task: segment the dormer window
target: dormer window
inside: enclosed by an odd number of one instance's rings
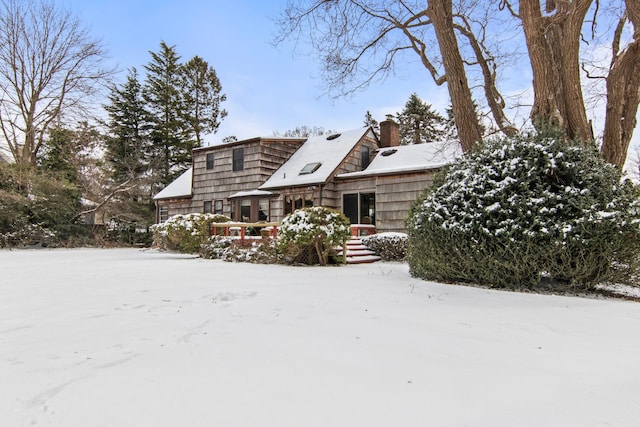
[[[309,163],[302,168],[299,173],[299,175],[303,175],[310,174],[314,173],[321,165],[323,163],[317,162],[313,162],[315,163]]]

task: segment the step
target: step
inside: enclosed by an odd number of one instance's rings
[[[347,264],[355,264],[368,263],[372,263],[381,260],[380,256],[374,255],[368,255],[366,256],[357,256],[353,257],[347,256]]]
[[[376,253],[368,249],[363,247],[364,248],[352,250],[351,249],[347,249],[347,255],[348,257],[361,256],[373,255],[377,255]],[[338,250],[338,255],[342,255],[342,250]]]
[[[363,244],[361,239],[354,238],[346,242],[346,260],[347,264],[353,264],[370,263],[378,261],[381,259],[378,255]],[[343,253],[343,248],[336,248],[337,253],[340,257]]]

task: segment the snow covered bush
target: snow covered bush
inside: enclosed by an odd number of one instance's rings
[[[334,248],[343,246],[350,236],[351,232],[349,220],[341,213],[329,208],[316,206],[297,210],[284,218],[278,232],[278,245],[286,257],[294,261],[302,254],[315,254],[320,265],[326,265],[330,255],[334,250]]]
[[[385,261],[398,261],[403,260],[406,258],[408,247],[408,235],[404,233],[381,233],[375,234],[362,238],[363,244],[376,253]]]
[[[407,222],[409,237],[409,262],[412,274],[425,279],[473,282],[492,286],[517,288],[538,285],[542,279],[570,285],[574,288],[588,288],[604,281],[627,281],[636,270],[640,243],[638,191],[629,181],[620,182],[620,175],[614,167],[604,162],[595,147],[564,143],[558,136],[541,134],[534,136],[522,136],[490,142],[459,160],[437,178],[433,185],[412,205]]]
[[[191,214],[179,214],[173,216],[163,223],[156,224],[150,227],[154,237],[154,245],[162,249],[179,251],[185,253],[198,253],[202,244],[206,243],[211,233],[211,225],[214,223],[220,223],[232,221],[229,217],[218,214],[204,214],[195,213]]]
[[[207,259],[219,259],[230,262],[246,262],[262,264],[271,264],[279,262],[277,247],[273,239],[268,238],[257,241],[252,241],[244,245],[228,237],[222,236],[211,236],[206,244],[202,245],[200,251],[201,257]]]

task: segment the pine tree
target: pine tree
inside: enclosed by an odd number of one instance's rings
[[[374,119],[370,112],[371,111],[367,111],[365,115],[364,124],[365,127],[369,127],[373,128],[375,132],[379,134],[380,133],[380,129],[378,121]]]
[[[152,160],[156,152],[150,141],[151,125],[149,121],[150,115],[144,98],[143,87],[139,80],[136,68],[132,68],[125,82],[119,87],[113,86],[108,97],[110,103],[104,106],[109,118],[107,125],[109,133],[105,138],[106,160],[109,164],[111,173],[111,185],[104,186],[108,194],[99,198],[109,198],[109,214],[115,221],[127,226],[132,223],[143,224],[153,223],[153,206],[150,196],[149,170],[154,164]]]
[[[64,178],[71,183],[77,183],[78,179],[78,172],[77,165],[72,164],[72,159],[75,159],[76,150],[73,131],[64,127],[58,126],[49,131],[47,141],[46,150],[40,158],[39,163],[42,169]]]
[[[136,69],[132,68],[127,77],[127,81],[120,87],[113,86],[108,97],[109,104],[104,106],[109,118],[108,124],[109,134],[105,139],[106,143],[106,159],[110,164],[114,181],[119,182],[138,177],[146,172],[148,168],[149,145],[148,130],[149,126],[147,122],[148,115]]]
[[[182,95],[182,116],[195,136],[194,147],[201,147],[203,134],[216,132],[222,120],[228,113],[220,107],[221,102],[226,101],[226,96],[221,93],[221,85],[215,70],[204,60],[198,56],[194,57],[181,67],[182,85],[181,89]]]
[[[181,108],[183,101],[180,90],[182,82],[180,56],[176,53],[175,46],[169,46],[164,42],[160,42],[160,52],[150,52],[152,59],[145,67],[147,74],[143,92],[149,113],[152,157],[157,162],[151,165],[158,178],[160,184],[167,185],[181,173],[189,167],[191,160],[191,150],[193,146],[193,131],[186,126],[181,112]]]
[[[410,96],[402,112],[396,114],[400,130],[401,144],[416,144],[437,141],[445,136],[446,119],[433,109],[431,105],[426,103],[419,98],[414,92]]]

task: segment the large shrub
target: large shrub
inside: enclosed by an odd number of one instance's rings
[[[283,219],[282,224],[278,232],[278,247],[293,260],[304,253],[315,254],[320,265],[326,265],[330,255],[336,247],[341,247],[349,238],[351,233],[349,220],[340,212],[324,207],[310,207],[297,210]]]
[[[173,250],[185,253],[195,253],[199,252],[201,246],[207,242],[211,233],[211,227],[213,223],[220,223],[232,221],[229,217],[218,214],[204,214],[194,213],[192,214],[179,214],[173,216],[163,223],[153,225],[151,228],[154,236],[154,245],[162,249]]]
[[[620,183],[620,175],[616,169],[602,160],[596,148],[564,143],[561,139],[547,135],[517,137],[488,143],[461,159],[438,177],[435,182],[412,207],[407,222],[409,237],[409,262],[412,274],[421,278],[445,281],[465,281],[500,287],[519,287],[537,285],[543,279],[580,288],[587,288],[604,281],[624,281],[635,271],[640,244],[638,192],[630,182]]]
[[[77,216],[80,209],[80,192],[75,184],[70,182],[59,174],[52,172],[34,168],[26,168],[11,164],[0,164],[0,246],[57,245],[62,243],[78,234]]]

